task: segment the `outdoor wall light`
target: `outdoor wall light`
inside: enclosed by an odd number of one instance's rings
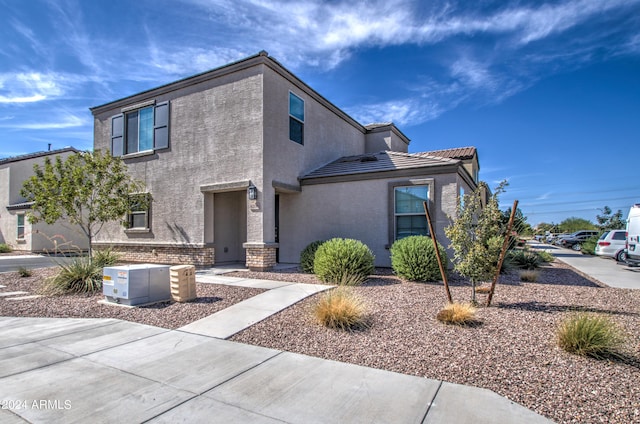
[[[254,186],[252,185],[248,187],[248,196],[249,200],[256,200],[257,198],[257,188]]]

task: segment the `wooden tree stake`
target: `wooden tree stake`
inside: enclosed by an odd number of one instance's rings
[[[486,306],[488,307],[490,306],[500,272],[506,253],[509,244],[509,240],[511,235],[511,231],[517,207],[518,203],[518,200],[515,200],[513,205],[507,227],[507,230],[499,259],[498,265],[494,279],[492,282],[491,288],[488,296]]]
[[[428,223],[431,236],[433,243],[436,256],[440,271],[443,281],[447,297],[449,303],[453,303],[453,300],[450,291],[445,271],[443,265],[439,250],[438,245],[428,209],[427,202],[424,200],[423,205]]]

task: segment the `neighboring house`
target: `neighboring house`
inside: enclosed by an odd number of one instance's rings
[[[367,244],[374,252],[377,266],[390,266],[389,247],[395,239],[411,234],[427,234],[422,201],[427,200],[437,233],[446,246],[444,228],[455,215],[460,193],[475,189],[479,164],[475,147],[422,153],[408,153],[409,139],[392,123],[361,125],[263,52],[246,59],[94,108],[94,148],[106,150],[123,158],[132,176],[143,181],[152,199],[149,210],[135,210],[125,221],[127,225],[107,224],[95,240],[95,247],[109,247],[123,254],[125,260],[166,263],[193,263],[200,266],[244,261],[250,269],[269,269],[277,262],[298,263],[301,250],[312,241],[334,237],[356,238]]]
[[[64,159],[78,151],[70,146],[62,149],[35,153],[2,159],[0,159],[0,242],[9,245],[14,250],[51,253],[67,251],[83,251],[88,249],[88,240],[79,227],[73,227],[61,220],[51,226],[43,222],[35,224],[28,223],[27,214],[31,208],[32,204],[19,194],[25,180],[34,175],[33,166],[37,164],[43,166],[47,157],[54,161],[58,156]]]

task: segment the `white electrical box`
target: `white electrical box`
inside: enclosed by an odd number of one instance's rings
[[[170,271],[170,265],[144,264],[137,264],[135,265],[119,266],[107,267],[103,268],[103,292],[108,302],[132,306],[171,300]]]

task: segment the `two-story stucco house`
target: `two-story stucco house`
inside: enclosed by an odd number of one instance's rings
[[[57,156],[64,159],[70,155],[74,154],[78,151],[70,146],[62,149],[40,152],[0,159],[0,242],[8,245],[14,250],[55,253],[61,251],[86,251],[88,247],[88,240],[79,227],[73,226],[63,221],[50,225],[43,222],[32,224],[28,221],[27,214],[32,205],[20,193],[24,182],[34,174],[33,165],[43,166],[46,158],[50,158],[53,162]]]
[[[408,153],[409,139],[392,123],[364,126],[336,107],[263,51],[244,60],[90,109],[94,116],[94,147],[123,158],[131,174],[145,183],[152,200],[149,210],[133,211],[125,226],[109,225],[96,237],[96,246],[109,246],[123,254],[126,260],[168,263],[190,262],[202,266],[231,262],[245,262],[251,269],[268,269],[277,262],[298,263],[301,250],[314,240],[342,237],[360,239],[374,251],[377,266],[390,266],[389,247],[398,237],[428,233],[422,202],[427,200],[438,236],[444,240],[444,228],[454,214],[460,193],[476,188],[479,165],[475,147],[423,153]]]

